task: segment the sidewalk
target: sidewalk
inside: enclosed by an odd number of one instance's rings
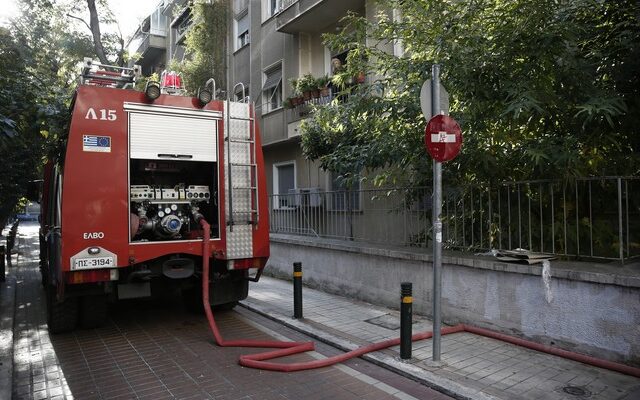
[[[442,336],[442,363],[438,367],[431,362],[432,343],[430,339],[413,343],[412,360],[399,360],[399,346],[366,355],[362,357],[452,396],[465,399],[552,399],[563,400],[580,399],[625,400],[640,399],[640,379],[480,336],[464,332]],[[363,345],[399,336],[399,312],[304,287],[303,292],[303,320],[293,320],[293,304],[292,283],[263,276],[259,283],[250,285],[249,297],[241,305],[344,350],[351,350]],[[431,321],[414,314],[413,333],[431,330]]]
[[[6,282],[0,282],[0,399],[11,399],[12,378],[13,370],[13,333],[14,311],[16,281],[13,272],[8,263],[5,266],[6,278]],[[0,240],[4,246],[6,243],[6,236],[9,230],[9,226],[4,227],[0,227]]]

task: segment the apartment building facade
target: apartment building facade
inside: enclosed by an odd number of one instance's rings
[[[233,88],[238,82],[243,84],[250,99],[255,102],[261,128],[269,193],[283,196],[271,207],[287,206],[289,201],[284,195],[309,191],[330,191],[340,189],[340,183],[330,171],[322,171],[315,162],[304,159],[300,145],[300,123],[306,115],[305,103],[288,109],[284,104],[294,91],[290,80],[310,74],[316,77],[333,74],[332,60],[337,59],[344,63],[348,49],[333,51],[322,43],[322,34],[342,29],[341,20],[349,11],[372,17],[375,12],[374,2],[369,0],[233,0],[231,8],[228,41],[229,55],[227,88]],[[233,96],[238,99],[243,96],[239,84]]]
[[[188,32],[192,24],[191,12],[188,0],[161,0],[146,18],[142,21],[130,40],[127,47],[130,54],[137,54],[137,59],[129,63],[141,65],[143,75],[148,76],[154,73],[160,73],[165,70],[172,60],[179,62],[185,59],[185,48],[184,43]]]

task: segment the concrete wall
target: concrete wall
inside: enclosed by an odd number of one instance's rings
[[[489,257],[460,257],[452,253],[443,258],[442,318],[446,324],[464,323],[484,327],[585,354],[634,365],[640,365],[640,265],[630,272],[618,266],[596,266],[583,263],[551,262],[552,279],[551,284],[552,301],[548,303],[545,298],[545,288],[541,278],[541,266],[511,264],[495,261]],[[304,283],[323,290],[381,305],[398,308],[400,299],[400,283],[406,281],[413,282],[415,312],[431,316],[432,304],[431,256],[423,252],[369,247],[360,244],[276,235],[272,235],[271,254],[266,273],[280,277],[290,277],[293,261],[303,261]]]

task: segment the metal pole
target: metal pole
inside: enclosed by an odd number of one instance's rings
[[[412,301],[413,303],[412,294],[412,282],[403,282],[401,285],[401,305],[400,310],[401,314],[400,323],[400,355],[401,359],[410,359],[412,355]]]
[[[622,202],[622,185],[621,178],[618,178],[617,181],[618,205],[618,229],[619,235],[618,233],[619,239],[619,258],[622,264],[624,261],[624,246],[623,225]]]
[[[294,302],[294,318],[299,319],[303,319],[302,304],[302,266],[301,262],[294,262],[293,265],[294,270],[293,275]]]
[[[6,277],[5,262],[5,247],[4,245],[0,245],[0,282],[4,282],[6,280],[5,275]]]
[[[440,361],[441,357],[441,270],[442,232],[441,211],[442,189],[442,167],[441,163],[433,160],[433,173],[434,179],[433,188],[433,232],[434,236],[433,247],[433,353],[433,361]],[[432,67],[432,116],[440,114],[440,92],[439,65],[435,63]]]

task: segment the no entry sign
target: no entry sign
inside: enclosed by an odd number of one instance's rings
[[[430,119],[426,127],[425,134],[425,148],[434,160],[441,162],[450,161],[458,155],[462,144],[462,137],[461,130],[457,122],[451,117],[444,115],[436,115]]]

